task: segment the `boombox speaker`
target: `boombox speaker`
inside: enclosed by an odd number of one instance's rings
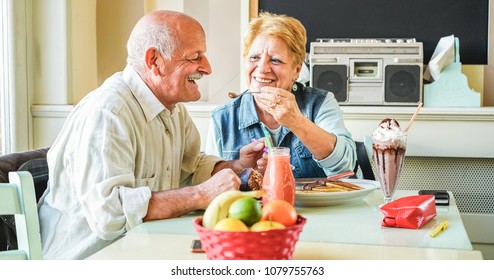
[[[413,39],[318,39],[319,41],[311,43],[310,60],[310,86],[323,89],[332,92],[340,105],[381,105],[414,106],[422,101],[422,89],[423,83],[422,79],[423,59],[422,43],[417,42]]]
[[[348,71],[346,65],[315,65],[312,69],[313,73],[312,74],[315,82],[314,87],[324,89],[333,93],[335,97],[338,102],[344,102],[347,100],[348,84]]]
[[[387,65],[385,69],[385,79],[384,102],[396,102],[401,103],[405,102],[418,103],[421,99],[421,72],[422,70],[420,66],[416,65]]]

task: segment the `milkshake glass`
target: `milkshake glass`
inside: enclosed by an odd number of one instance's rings
[[[377,176],[380,183],[381,189],[384,196],[384,203],[388,203],[392,201],[402,170],[406,149],[407,135],[401,130],[398,122],[393,119],[384,119],[373,133],[372,141],[373,153]]]

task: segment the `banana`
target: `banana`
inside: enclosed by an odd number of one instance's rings
[[[260,198],[265,194],[265,190],[261,190],[247,191],[245,192],[237,190],[230,190],[222,193],[216,196],[211,202],[206,209],[203,215],[202,225],[206,228],[213,229],[217,222],[222,219],[227,217],[230,205],[236,200],[243,197],[247,197]]]

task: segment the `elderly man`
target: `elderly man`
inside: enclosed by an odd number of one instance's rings
[[[80,101],[68,117],[60,133],[48,153],[49,185],[40,202],[40,221],[44,257],[48,259],[77,259],[84,258],[113,242],[128,230],[145,221],[175,217],[197,209],[205,208],[216,195],[227,190],[240,188],[240,180],[237,175],[244,169],[264,163],[262,157],[263,143],[254,143],[243,146],[239,160],[227,161],[200,153],[200,135],[182,103],[199,100],[200,94],[196,80],[213,72],[206,56],[206,40],[204,30],[196,20],[184,14],[170,11],[157,11],[146,15],[138,21],[129,38],[127,46],[128,52],[127,65],[124,70],[111,76],[103,84]]]

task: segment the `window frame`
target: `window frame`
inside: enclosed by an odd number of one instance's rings
[[[2,79],[0,91],[1,99],[1,132],[2,134],[1,153],[5,154],[29,149],[32,139],[30,131],[31,121],[31,116],[29,102],[30,75],[28,71],[29,67],[29,57],[30,59],[28,41],[30,30],[28,27],[29,0],[1,0],[1,15],[2,26],[1,33],[3,46],[2,44],[0,53],[3,70],[1,71]]]

